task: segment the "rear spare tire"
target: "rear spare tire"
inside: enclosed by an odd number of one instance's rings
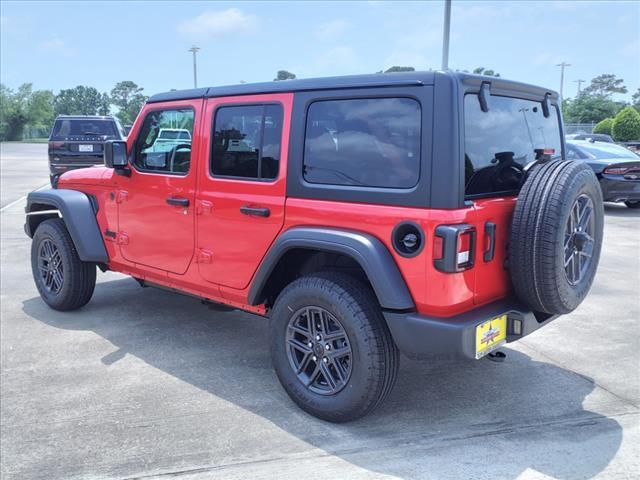
[[[514,212],[509,247],[509,262],[512,282],[517,295],[531,310],[551,314],[564,314],[572,311],[583,301],[591,286],[598,266],[603,236],[603,204],[601,190],[596,177],[591,168],[584,163],[571,161],[554,161],[534,167],[519,194]]]

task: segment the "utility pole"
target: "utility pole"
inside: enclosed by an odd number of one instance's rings
[[[564,72],[565,68],[571,66],[571,64],[569,64],[563,61],[555,66],[561,67],[561,71],[560,90],[560,98],[562,101],[563,97],[563,90],[564,76]]]
[[[193,54],[193,72],[194,84],[194,88],[197,88],[197,71],[196,54],[200,49],[200,48],[194,45],[187,51],[194,53]]]
[[[581,84],[586,82],[584,80],[578,79],[580,80],[576,80],[573,82],[578,84],[578,96],[580,95],[581,91]]]
[[[442,62],[442,70],[444,71],[448,70],[449,48],[450,27],[451,13],[451,0],[445,0],[444,24],[443,27],[443,39]]]

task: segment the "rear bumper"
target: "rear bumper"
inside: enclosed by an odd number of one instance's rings
[[[600,182],[604,201],[618,202],[632,200],[640,200],[640,181],[621,179],[623,175],[603,175]],[[612,177],[619,177],[617,178],[610,178]]]
[[[488,320],[507,313],[507,342],[513,342],[529,334],[554,320],[558,315],[537,314],[515,301],[507,300],[502,300],[478,308],[460,315],[447,318],[427,317],[414,312],[410,313],[383,312],[388,326],[394,340],[401,352],[411,357],[418,357],[432,355],[452,355],[475,359],[475,332],[476,326]]]

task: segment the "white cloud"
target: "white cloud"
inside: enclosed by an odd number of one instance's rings
[[[354,51],[351,47],[343,46],[338,46],[327,51],[316,60],[315,65],[317,69],[330,72],[333,71],[339,71],[346,68],[347,69],[353,66],[357,61],[357,57]]]
[[[178,31],[185,35],[198,38],[221,36],[232,34],[249,30],[257,23],[257,16],[248,14],[237,8],[229,8],[229,9],[217,11],[212,10],[206,11],[195,17],[181,22],[178,26]]]
[[[342,19],[337,19],[317,26],[314,33],[316,38],[320,40],[331,40],[343,34],[350,26],[349,22]]]
[[[77,54],[77,50],[75,48],[68,46],[64,40],[57,36],[52,37],[42,41],[37,45],[38,51],[45,54],[63,56],[69,57],[70,56],[74,56]]]

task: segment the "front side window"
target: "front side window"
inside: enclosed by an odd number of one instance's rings
[[[544,117],[541,103],[522,99],[497,96],[490,96],[489,111],[483,112],[480,107],[478,96],[474,94],[467,94],[464,99],[465,143],[465,192],[467,196],[482,196],[518,192],[523,178],[523,168],[537,157],[536,149],[554,149],[554,155],[561,156],[561,135],[556,107],[552,105],[549,117]]]
[[[304,179],[311,183],[371,187],[408,189],[416,186],[420,173],[420,161],[421,109],[418,101],[408,98],[375,98],[369,99],[334,100],[314,102],[308,109],[305,138],[304,161]]]
[[[191,151],[191,140],[194,122],[194,112],[191,108],[150,111],[145,118],[136,143],[134,166],[141,171],[169,174],[187,175],[190,167]]]
[[[269,104],[262,105],[227,106],[218,108],[215,115],[212,148],[211,173],[216,176],[263,180],[274,180],[278,175],[281,152],[281,144],[283,117],[283,109],[281,105]]]

